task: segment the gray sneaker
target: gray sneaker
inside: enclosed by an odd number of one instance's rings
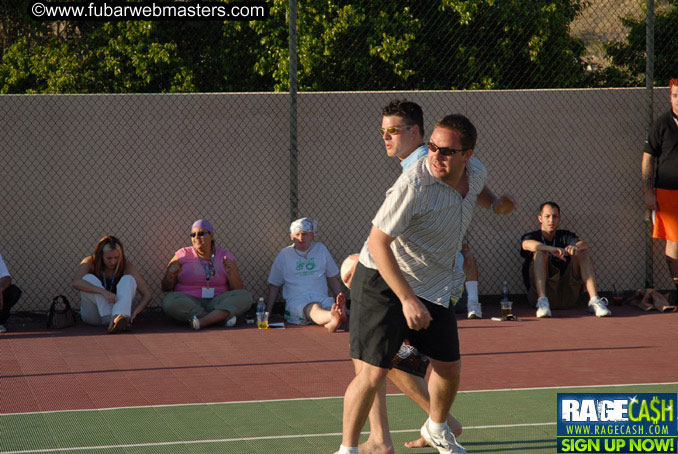
[[[607,308],[608,302],[606,298],[594,298],[589,301],[587,310],[589,314],[595,315],[597,317],[606,317],[611,316],[611,311]]]
[[[482,311],[481,304],[476,301],[472,301],[468,300],[467,307],[468,319],[481,319],[482,317]]]
[[[0,333],[6,333],[7,330],[6,329],[4,325],[0,325]]]
[[[194,331],[195,330],[200,330],[200,322],[197,316],[193,316],[190,322],[190,324]]]
[[[449,427],[446,428],[441,436],[435,436],[431,434],[428,428],[428,419],[421,428],[420,432],[422,436],[430,446],[436,448],[440,454],[466,454],[466,450],[458,443],[454,435],[451,431]]]
[[[545,297],[543,301],[540,297],[537,303],[537,309],[536,314],[537,318],[540,318],[551,317],[551,312],[548,300]]]

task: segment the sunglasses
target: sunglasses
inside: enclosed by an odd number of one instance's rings
[[[444,156],[451,156],[456,153],[465,151],[465,149],[456,149],[449,147],[440,147],[435,144],[431,142],[428,142],[428,147],[429,151],[434,152],[438,152]]]
[[[400,130],[404,129],[408,130],[413,126],[411,125],[406,125],[404,126],[395,126],[384,129],[385,128],[380,128],[380,135],[383,137],[386,132],[390,135],[396,135],[401,133]]]
[[[193,238],[197,236],[200,237],[202,237],[210,233],[211,232],[202,231],[198,231],[200,232],[194,232],[190,233],[190,237]]]

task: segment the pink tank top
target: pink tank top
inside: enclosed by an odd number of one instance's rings
[[[178,276],[178,281],[174,291],[187,294],[199,298],[202,296],[202,288],[207,286],[206,270],[210,268],[210,259],[206,260],[200,259],[193,247],[186,247],[175,252],[182,269]],[[214,289],[214,296],[229,290],[228,281],[228,277],[223,265],[223,258],[234,260],[234,255],[230,252],[215,246],[215,252],[212,272],[209,281],[209,287]]]

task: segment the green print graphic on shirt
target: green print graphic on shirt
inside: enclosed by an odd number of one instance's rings
[[[298,260],[296,267],[296,275],[300,276],[304,276],[313,274],[316,266],[314,262],[314,258],[311,258],[306,261],[302,260]]]

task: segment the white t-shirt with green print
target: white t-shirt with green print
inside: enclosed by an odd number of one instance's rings
[[[339,275],[339,270],[335,262],[324,244],[317,242],[313,242],[308,250],[303,252],[295,249],[292,244],[280,251],[273,264],[268,279],[268,283],[283,288],[283,296],[286,300],[307,292],[328,294],[327,278]]]

